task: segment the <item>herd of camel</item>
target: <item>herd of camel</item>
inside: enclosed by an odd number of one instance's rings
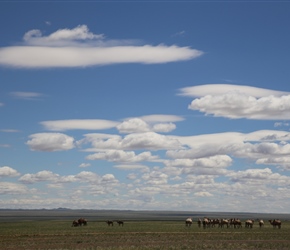
[[[88,224],[88,223],[87,219],[81,218],[77,219],[79,220],[74,220],[72,223],[72,227],[85,226]],[[110,220],[107,220],[106,222],[108,226],[112,226],[114,225],[114,221]],[[124,221],[119,220],[115,221],[117,222],[119,226],[124,226]]]
[[[199,218],[197,222],[198,226],[199,227],[203,226],[203,228],[206,228],[213,227],[217,226],[221,228],[225,227],[230,228],[228,227],[241,228],[242,226],[242,222],[241,220],[236,218],[228,219],[210,219],[206,217],[202,219]],[[281,220],[277,219],[273,219],[275,220],[269,220],[270,224],[275,228],[279,228],[280,229],[282,224]],[[255,221],[251,219],[249,219],[245,221],[245,228],[253,228],[254,223]],[[185,225],[189,227],[191,226],[193,222],[192,218],[187,218],[185,221]],[[259,219],[258,222],[260,228],[264,227],[264,221],[261,219]]]
[[[242,228],[242,222],[241,220],[236,218],[228,219],[210,219],[206,217],[202,218],[204,219],[198,219],[197,221],[198,227],[208,228],[217,226],[221,228],[227,227]],[[85,226],[89,223],[88,222],[87,220],[83,218],[79,218],[78,220],[74,220],[72,223],[72,227]],[[270,224],[275,228],[279,228],[280,229],[282,224],[281,220],[277,219],[273,219],[275,220],[269,220]],[[245,221],[245,228],[253,228],[254,223],[255,221],[251,219],[249,219]],[[190,227],[193,223],[193,222],[192,218],[187,218],[185,221],[185,226]],[[261,219],[259,219],[258,222],[259,227],[262,228],[264,225],[264,221]],[[112,226],[114,225],[114,221],[110,220],[106,220],[108,221],[105,221],[108,226]],[[124,221],[119,220],[115,220],[119,226],[124,226]]]

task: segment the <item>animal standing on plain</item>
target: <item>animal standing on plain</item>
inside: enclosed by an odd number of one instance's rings
[[[269,220],[270,223],[273,227],[274,228],[278,227],[280,230],[281,228],[282,223],[281,220],[275,219],[273,220]]]
[[[77,220],[74,220],[72,223],[72,227],[76,227],[80,225],[79,224]]]
[[[254,220],[248,219],[250,220],[246,220],[245,225],[246,228],[253,228],[254,222]]]
[[[206,217],[204,217],[202,222],[204,230],[209,224],[209,219]]]
[[[242,227],[242,223],[240,219],[234,218],[235,219],[231,219],[233,220],[231,221],[235,229],[236,228],[241,228]]]
[[[87,220],[83,218],[79,218],[78,221],[79,225],[82,226],[82,225],[85,226],[87,225]]]
[[[263,220],[259,220],[259,226],[261,229],[264,225],[264,221]]]
[[[185,226],[190,227],[192,224],[192,219],[191,218],[187,218],[185,221]]]
[[[199,229],[201,226],[202,222],[203,221],[199,218],[197,222]]]
[[[106,220],[106,222],[108,226],[113,226],[113,221],[108,220],[107,222]]]
[[[124,226],[124,222],[119,220],[117,220],[118,225],[120,226]]]
[[[223,228],[226,224],[227,227],[228,229],[230,222],[228,219],[221,219],[220,222],[219,227]]]

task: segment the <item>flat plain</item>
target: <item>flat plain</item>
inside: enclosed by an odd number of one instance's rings
[[[33,250],[38,249],[139,249],[290,249],[290,224],[288,215],[279,215],[282,222],[282,229],[273,228],[268,221],[268,219],[278,218],[276,214],[231,214],[227,217],[224,213],[210,214],[183,212],[161,212],[111,211],[24,211],[0,211],[1,216],[0,221],[1,225],[0,230],[0,249],[29,249]],[[197,222],[197,217],[207,216],[213,218],[225,218],[240,215],[240,219],[243,221],[243,228],[224,227],[226,228],[212,227],[208,228],[198,227]],[[264,219],[265,224],[261,229],[255,221],[253,228],[245,228],[244,222],[247,218]],[[89,220],[87,226],[72,227],[72,220],[79,218],[81,214]],[[108,226],[105,221],[110,219],[115,220],[120,219],[124,220],[124,226],[120,226],[116,223],[112,226]],[[192,213],[193,223],[190,228],[185,226],[185,219]]]

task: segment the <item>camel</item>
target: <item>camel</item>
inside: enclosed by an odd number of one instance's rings
[[[204,218],[202,222],[203,226],[203,228],[209,227],[211,223],[211,220],[209,218],[205,217]]]
[[[212,219],[210,222],[213,228],[214,226],[215,228],[215,226],[220,224],[220,220],[218,219]]]
[[[80,225],[79,224],[77,220],[74,220],[72,223],[72,227],[76,227]]]
[[[187,218],[185,221],[185,226],[186,226],[190,227],[192,224],[192,219],[191,218]]]
[[[105,222],[109,225],[107,226],[113,226],[113,221],[108,220],[108,221]]]
[[[119,220],[116,221],[120,227],[121,224],[123,227],[124,223],[124,222]]]
[[[259,220],[259,226],[261,229],[264,225],[264,221],[263,220]]]
[[[203,221],[199,218],[197,222],[199,228],[200,227],[201,227],[202,222]]]
[[[270,223],[273,227],[274,228],[278,227],[280,229],[282,224],[281,220],[275,219],[273,220],[269,220]]]
[[[82,225],[86,226],[87,224],[87,220],[83,218],[79,218],[78,221],[79,225],[82,226]]]
[[[221,219],[220,222],[219,227],[222,227],[223,229],[224,225],[226,225],[228,229],[230,221],[227,219]]]
[[[253,228],[254,220],[248,219],[250,220],[246,220],[245,225],[246,228]]]
[[[241,228],[242,227],[242,223],[240,219],[234,218],[232,219],[230,219],[230,225],[232,226],[233,224],[234,228]]]

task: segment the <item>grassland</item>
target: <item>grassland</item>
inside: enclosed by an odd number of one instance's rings
[[[55,218],[55,213],[47,213],[41,220],[41,214],[33,213],[35,216],[30,215],[30,217],[17,214],[21,217],[9,217],[8,212],[6,218],[2,217],[0,231],[0,249],[9,250],[29,249],[33,250],[38,249],[100,249],[98,250],[108,249],[217,249],[290,249],[290,222],[285,219],[281,229],[273,229],[264,217],[265,223],[264,228],[259,228],[256,222],[253,228],[208,228],[204,229],[197,226],[196,219],[192,227],[185,227],[183,214],[183,219],[179,218],[180,214],[164,215],[163,220],[159,220],[154,216],[139,217],[138,221],[136,214],[129,218],[131,213],[123,216],[127,218],[123,227],[119,226],[115,223],[113,227],[109,226],[105,223],[105,219],[111,219],[115,216],[120,218],[121,213],[115,214],[108,211],[99,217],[89,217],[87,226],[75,227],[71,227],[72,221],[71,216],[77,219],[78,214],[61,215],[64,217]]]

